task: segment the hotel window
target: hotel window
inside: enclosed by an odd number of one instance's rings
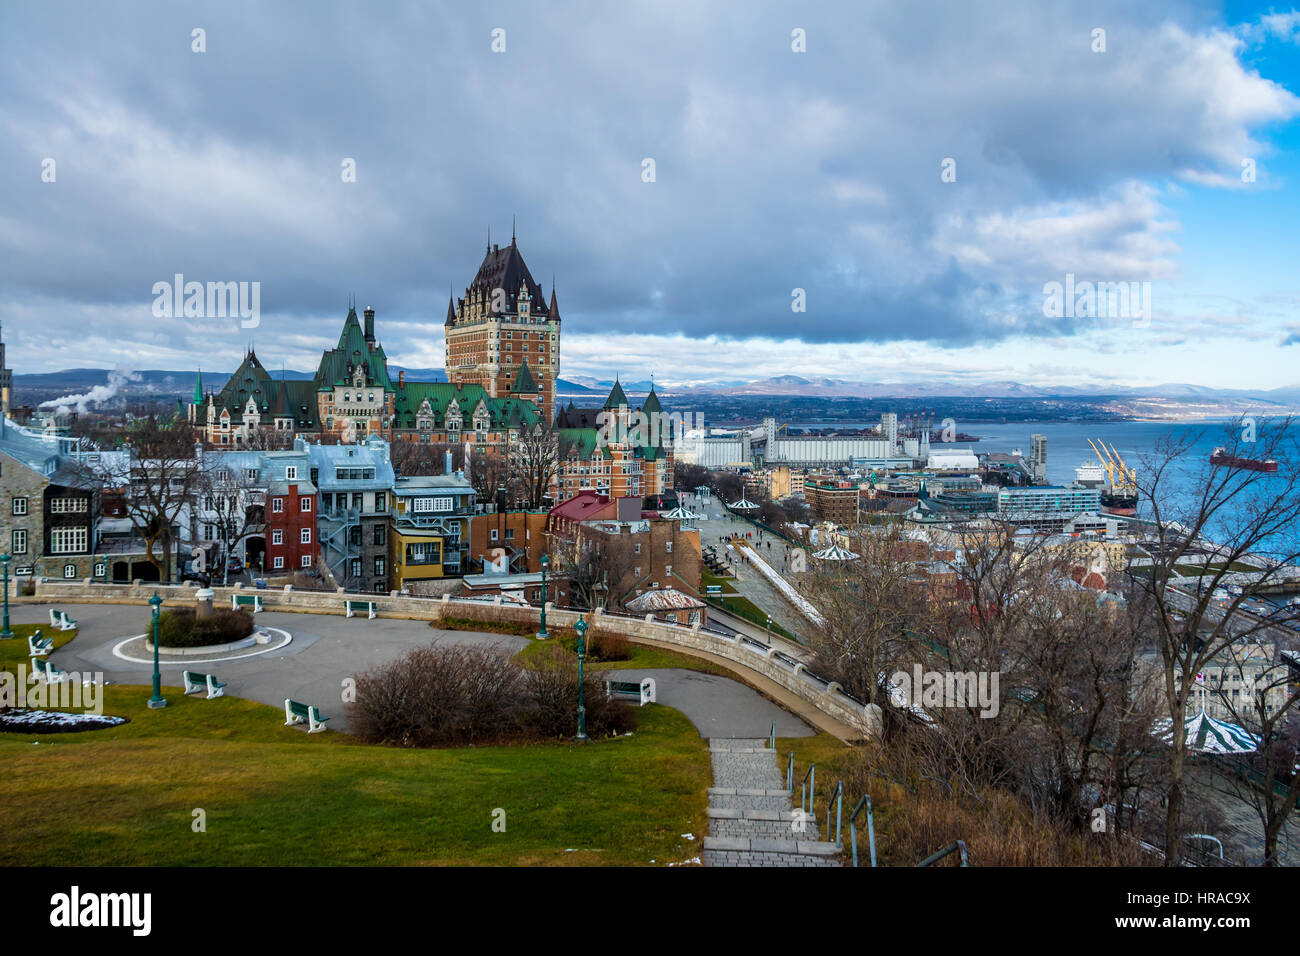
[[[673,549],[673,544],[670,540],[666,544],[666,553],[672,553]]]
[[[272,499],[272,513],[283,513],[284,508],[283,506],[284,498],[276,497]]]
[[[307,544],[311,543],[312,532],[310,528],[302,528],[300,534],[300,543]]]
[[[305,512],[310,512],[312,500],[310,497],[300,497],[300,511]]]
[[[58,554],[76,553],[86,550],[88,531],[84,528],[69,528],[52,530],[50,536],[50,543],[51,553]]]
[[[278,569],[282,569],[284,566],[284,558],[281,556],[277,556],[273,558],[273,568]]]
[[[498,529],[490,529],[490,541],[495,542],[498,540]]]
[[[12,499],[12,514],[16,516],[26,515],[28,512],[28,499],[25,497],[16,497]]]
[[[272,531],[272,545],[283,545],[283,531],[280,529],[276,529]]]
[[[27,553],[27,548],[28,532],[23,529],[17,529],[12,532],[12,553],[20,555]]]

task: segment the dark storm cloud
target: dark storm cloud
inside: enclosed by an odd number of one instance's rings
[[[512,214],[529,264],[545,287],[556,272],[569,333],[615,331],[791,337],[817,342],[920,339],[957,344],[1068,330],[1041,317],[1041,285],[1068,270],[1114,280],[1165,275],[1171,254],[1158,198],[1125,183],[1231,172],[1258,125],[1295,112],[1294,98],[1239,68],[1232,38],[1178,3],[1135,12],[1119,4],[1008,11],[999,5],[745,5],[700,4],[578,5],[160,4],[7,6],[0,14],[0,170],[6,183],[0,214],[0,279],[8,294],[6,332],[67,336],[70,357],[87,320],[105,341],[162,355],[234,349],[252,334],[151,317],[152,283],[172,278],[261,281],[264,324],[255,336],[297,341],[306,355],[334,334],[350,293],[378,309],[389,355],[433,342],[451,283],[458,293],[470,279],[488,238],[505,243]],[[42,158],[57,160],[57,184],[40,182]],[[807,53],[791,53],[792,28],[807,30]],[[1107,53],[1091,51],[1091,29],[1107,29]],[[956,159],[957,182],[940,182],[940,162]],[[491,53],[491,30],[506,29],[506,53]],[[340,181],[343,159],[356,159],[357,183]],[[806,290],[808,312],[790,311],[793,289]],[[656,160],[657,182],[641,182],[643,158]],[[193,28],[206,30],[206,53],[191,52]]]

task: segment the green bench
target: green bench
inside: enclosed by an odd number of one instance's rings
[[[31,661],[33,670],[39,679],[42,678],[51,683],[57,683],[68,679],[68,673],[59,669],[49,661],[39,657],[34,657]]]
[[[306,721],[309,727],[308,732],[313,733],[326,730],[325,724],[330,718],[321,716],[318,709],[313,705],[308,705],[286,698],[284,702],[286,718],[285,725],[290,726]]]
[[[53,643],[52,638],[42,638],[42,632],[38,629],[32,634],[28,636],[29,652],[29,656],[35,657],[48,655],[53,649]]]
[[[605,680],[604,684],[607,697],[622,696],[634,697],[638,698],[641,706],[656,701],[656,686],[653,678],[645,678],[640,681],[627,681]]]
[[[255,595],[232,594],[232,609],[237,609],[242,606],[247,607],[252,607],[255,614],[263,611],[262,601],[260,595]]]
[[[206,699],[213,699],[223,695],[227,683],[217,681],[215,675],[185,670],[183,674],[185,683],[184,695],[206,691]]]
[[[50,625],[61,630],[71,630],[76,629],[77,625],[76,621],[68,616],[65,612],[53,608],[49,610],[50,620]]]
[[[357,612],[364,610],[367,612],[368,619],[372,620],[377,617],[375,602],[371,601],[351,600],[345,600],[345,611],[346,617],[351,618],[355,616]]]

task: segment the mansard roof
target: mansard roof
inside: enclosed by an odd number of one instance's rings
[[[459,408],[462,418],[461,428],[472,428],[474,413],[481,400],[489,414],[489,430],[502,431],[521,425],[533,425],[539,420],[538,411],[532,402],[516,397],[492,398],[482,385],[408,381],[397,388],[395,403],[396,427],[400,429],[416,429],[420,409],[424,401],[428,400],[433,417],[433,427],[440,430],[446,427],[446,410],[454,401]]]
[[[548,314],[545,293],[531,275],[513,238],[511,244],[504,248],[492,247],[487,250],[485,257],[467,291],[481,290],[487,297],[490,306],[494,289],[503,289],[507,298],[506,312],[514,312],[516,307],[516,298],[521,288],[526,288],[531,301],[530,312],[544,316]]]
[[[539,390],[530,371],[526,360],[519,370],[510,394],[527,395],[535,395],[539,394]]]

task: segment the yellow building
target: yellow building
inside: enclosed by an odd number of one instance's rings
[[[444,578],[462,576],[467,568],[470,542],[470,519],[475,509],[475,493],[473,487],[460,473],[450,475],[423,477],[397,477],[394,488],[394,508],[389,537],[393,587],[416,596],[435,593],[432,584]]]

